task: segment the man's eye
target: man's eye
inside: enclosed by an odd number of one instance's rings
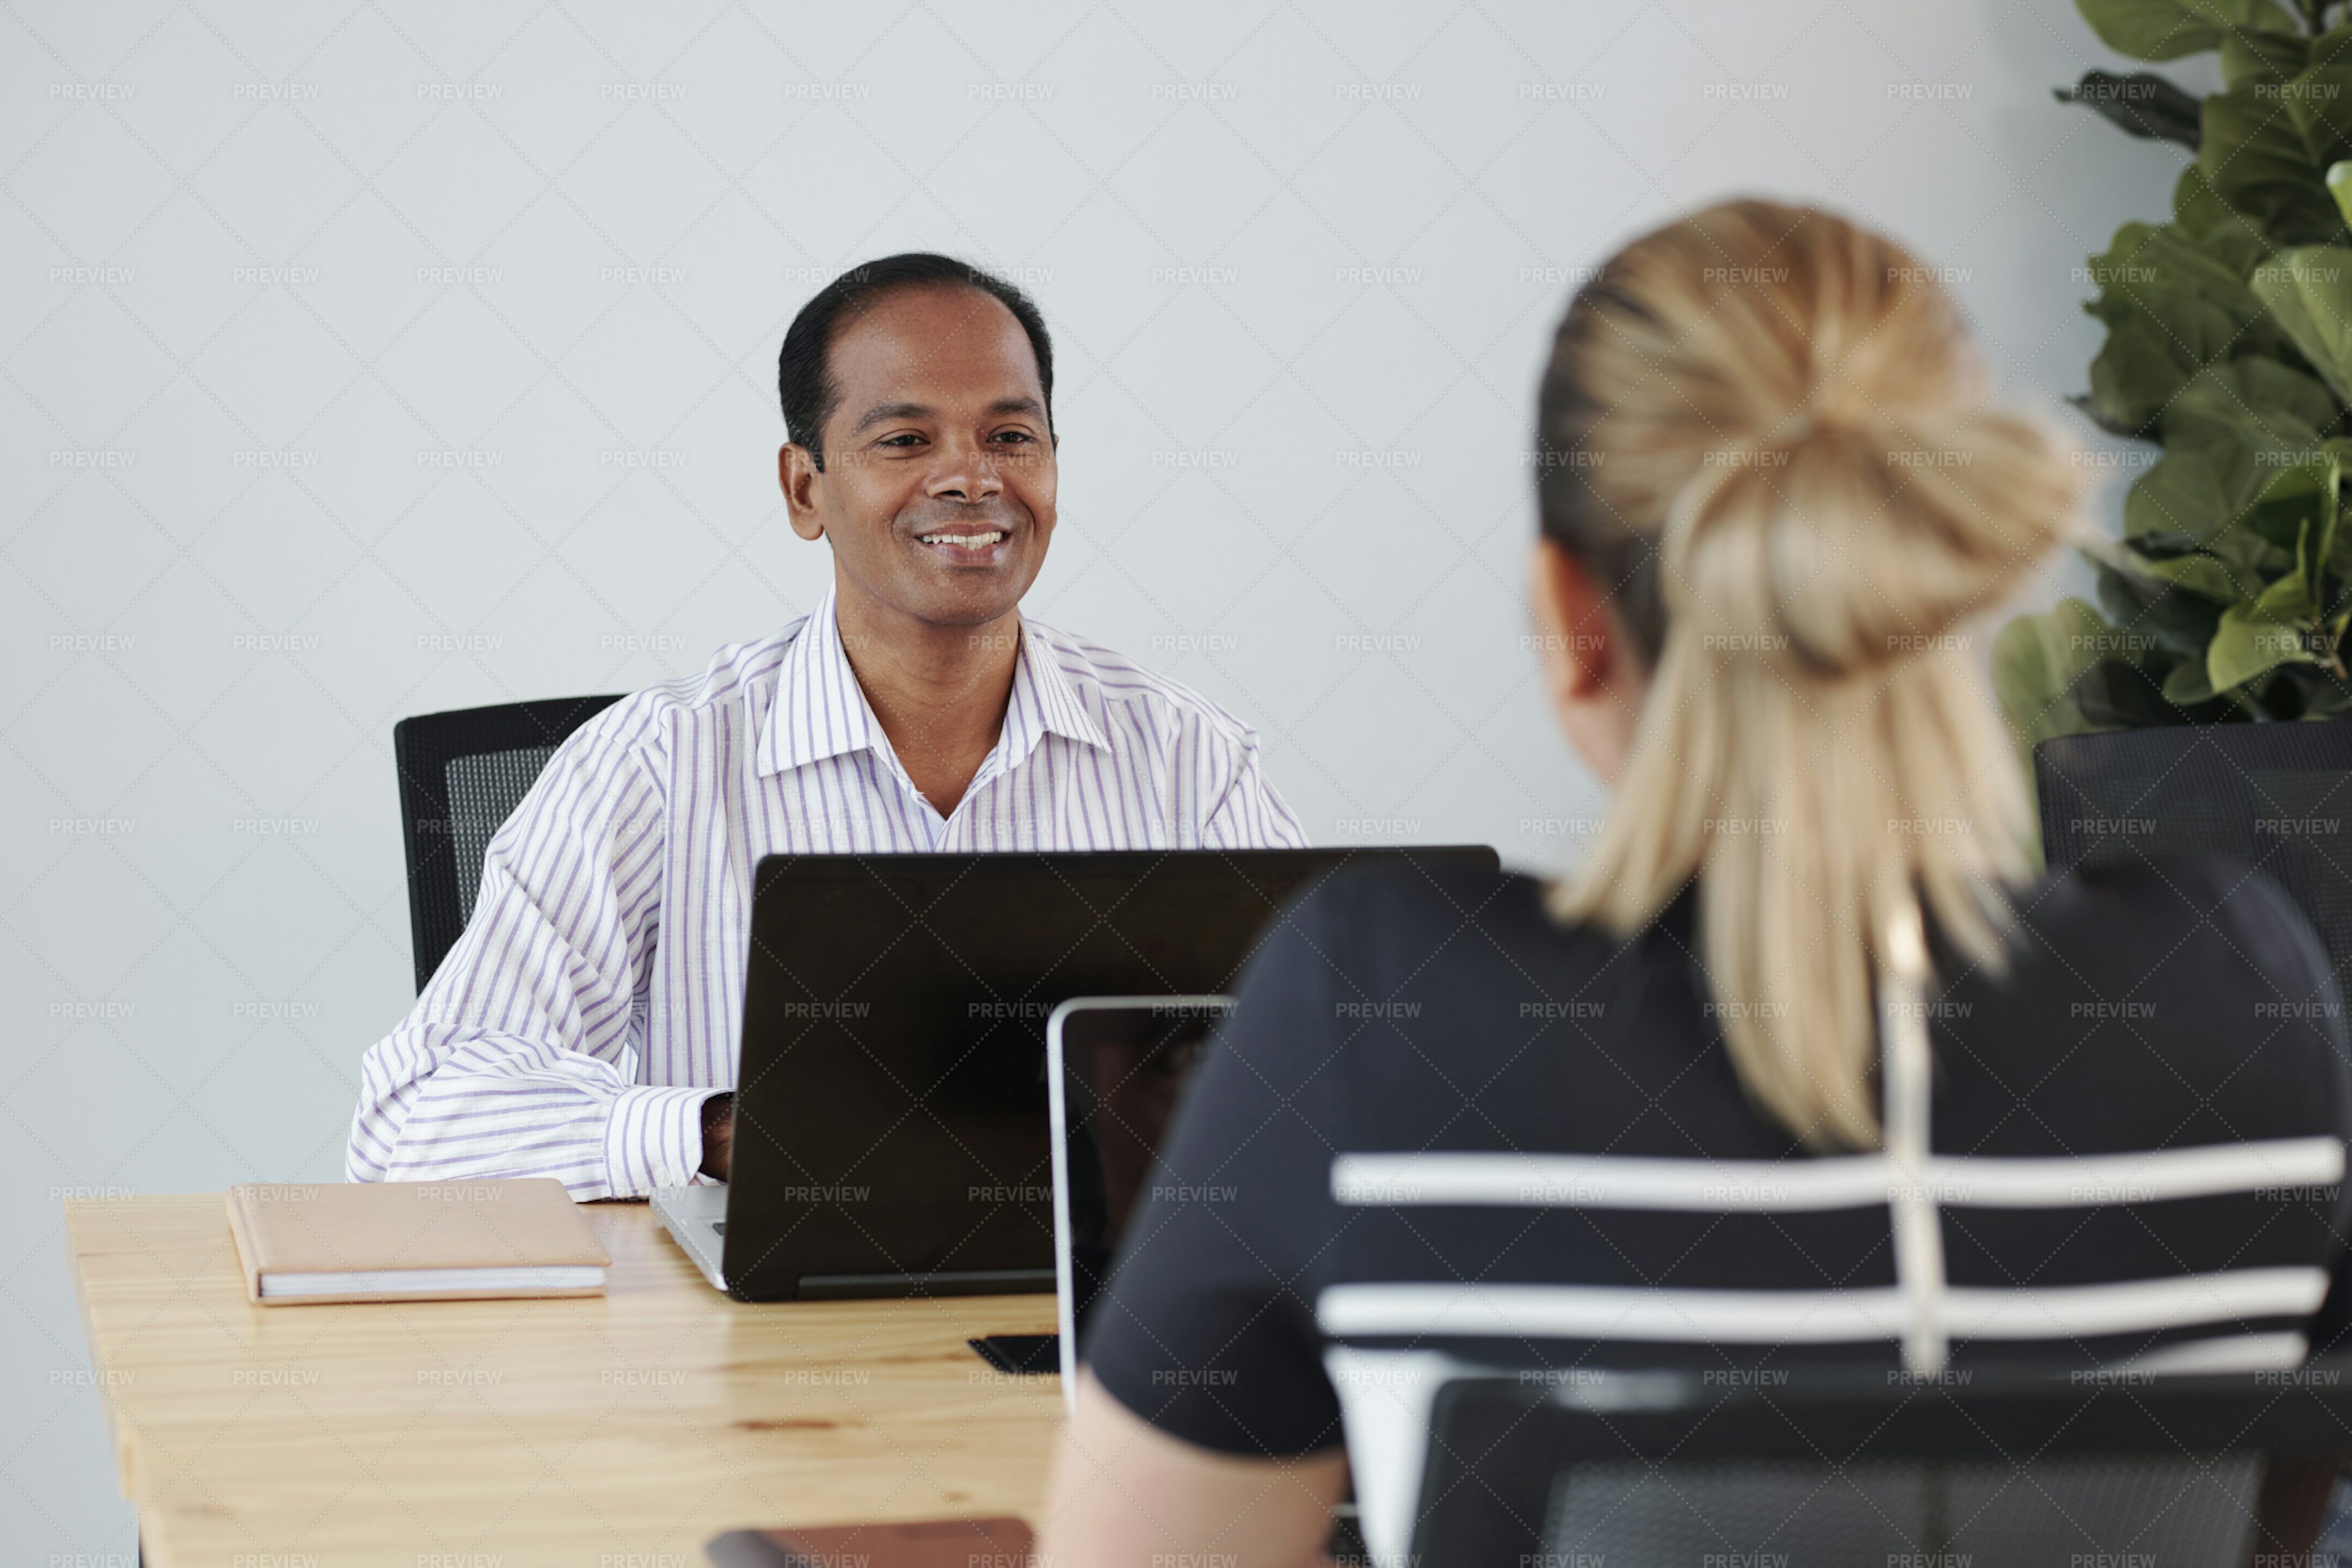
[[[907,432],[884,438],[877,444],[885,447],[910,447],[919,443],[922,438],[919,434]]]
[[[995,438],[1000,441],[1034,444],[1035,437],[1025,430],[1008,430],[998,433]]]

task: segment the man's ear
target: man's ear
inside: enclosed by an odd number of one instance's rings
[[[797,443],[787,443],[779,449],[779,482],[787,504],[790,525],[798,537],[813,542],[823,537],[825,530],[817,506],[816,492],[824,479],[813,452]]]
[[[1624,656],[1615,644],[1615,618],[1608,609],[1609,595],[1583,563],[1564,547],[1547,538],[1538,538],[1530,572],[1534,615],[1541,638],[1542,662],[1556,701],[1586,700],[1606,690]]]

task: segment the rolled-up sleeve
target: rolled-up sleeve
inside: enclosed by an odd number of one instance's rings
[[[404,1020],[366,1053],[347,1152],[347,1175],[357,1182],[553,1175],[579,1200],[644,1195],[656,1186],[694,1183],[702,1158],[700,1105],[717,1088],[639,1084],[639,1052],[631,1037],[633,1003],[646,978],[658,926],[666,807],[656,773],[630,737],[633,703],[620,704],[568,738],[487,849],[478,903],[466,930]]]

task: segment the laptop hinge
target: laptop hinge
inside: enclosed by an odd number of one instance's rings
[[[798,1297],[805,1300],[982,1295],[1054,1292],[1056,1288],[1056,1270],[1050,1268],[945,1271],[930,1274],[879,1273],[803,1275],[798,1280]]]

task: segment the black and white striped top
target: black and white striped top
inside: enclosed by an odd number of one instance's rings
[[[1925,1156],[1899,1164],[1880,1152],[1811,1157],[1746,1100],[1723,1047],[1693,938],[1694,897],[1624,945],[1551,923],[1530,879],[1477,873],[1371,871],[1329,881],[1288,914],[1244,978],[1240,1007],[1192,1085],[1085,1351],[1099,1379],[1130,1409],[1181,1439],[1241,1455],[1295,1456],[1346,1441],[1374,1553],[1402,1552],[1434,1388],[1471,1366],[1570,1379],[1611,1367],[1696,1367],[1736,1380],[1822,1359],[1901,1369],[1905,1328],[1925,1290],[1956,1369],[2023,1360],[2156,1371],[2291,1366],[2334,1329],[2352,1084],[2338,999],[2314,934],[2275,886],[2231,862],[2196,859],[2063,876],[2026,893],[2007,979],[1976,973],[1941,945],[1922,1002],[1932,1047],[1932,1107]],[[1895,1212],[1906,1204],[1930,1225],[1941,1254],[1927,1281],[1896,1266]]]

